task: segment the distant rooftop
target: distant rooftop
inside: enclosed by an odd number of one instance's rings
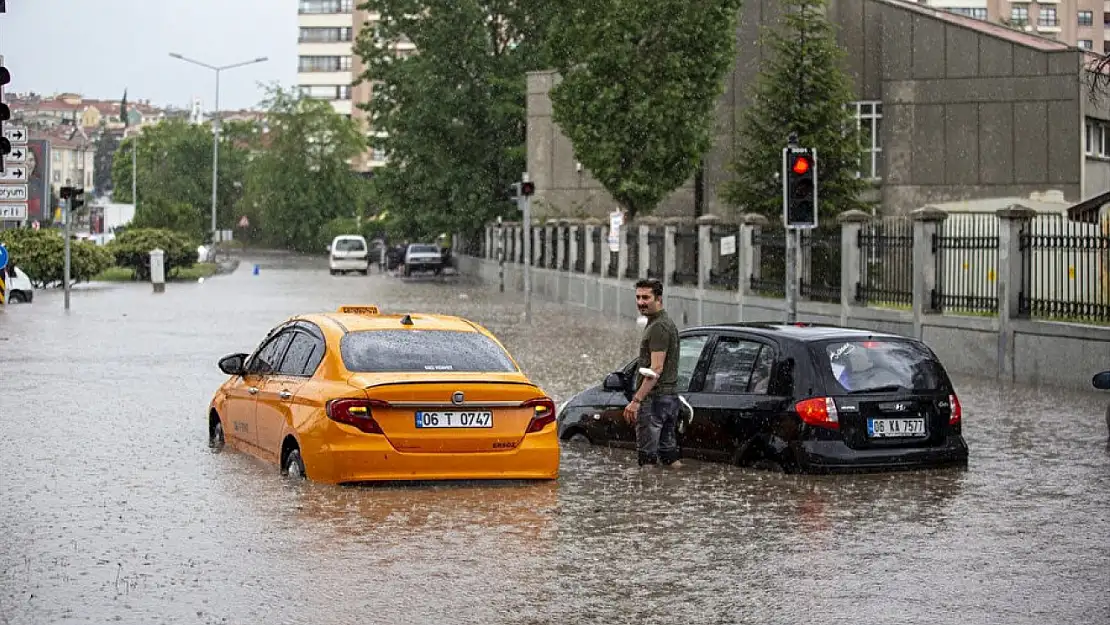
[[[1008,41],[1028,47],[1044,51],[1064,51],[1075,48],[1066,44],[1030,33],[1020,31],[998,24],[950,12],[943,9],[934,8],[901,0],[874,0],[887,4],[932,17],[936,19],[961,26]]]

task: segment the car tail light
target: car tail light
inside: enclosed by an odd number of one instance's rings
[[[533,409],[533,414],[532,419],[526,431],[526,434],[540,431],[548,425],[556,420],[556,408],[552,399],[544,397],[529,400],[523,403],[521,407],[528,407]]]
[[[949,395],[950,417],[949,424],[953,425],[961,422],[962,418],[962,407],[957,396],[954,393]]]
[[[384,434],[372,415],[372,408],[376,407],[380,408],[388,406],[388,403],[378,400],[373,400],[349,398],[329,400],[326,407],[326,413],[328,418],[339,423],[350,425],[365,433],[374,434]]]
[[[803,422],[811,425],[833,429],[839,429],[838,413],[833,398],[829,397],[805,399],[795,405],[795,410]]]

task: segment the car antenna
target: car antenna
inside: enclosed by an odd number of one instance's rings
[[[405,314],[401,320],[401,324],[409,326],[414,325],[414,322],[409,314]]]

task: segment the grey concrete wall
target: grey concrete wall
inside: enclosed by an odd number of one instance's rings
[[[1043,384],[1088,390],[1092,373],[1110,368],[1110,328],[1023,320],[1011,320],[1014,345],[1011,351],[1013,382]],[[999,341],[1000,323],[998,319],[941,315],[926,315],[922,324],[922,338],[938,355],[950,371],[983,376],[1001,370]],[[785,317],[783,300],[744,295],[742,301],[736,292],[698,290],[693,288],[671,287],[665,293],[665,306],[680,327],[736,321],[783,321]],[[533,296],[611,315],[636,318],[633,282],[532,267]],[[848,326],[914,336],[913,316],[911,312],[852,306]],[[798,302],[798,321],[839,325],[841,320],[841,305],[807,301]],[[457,256],[459,272],[478,277],[485,283],[496,284],[498,280],[498,262],[466,256]],[[505,264],[505,288],[523,291],[523,269],[521,265]]]
[[[884,104],[881,140],[885,177],[881,195],[883,212],[901,213],[935,202],[992,197],[1027,196],[1032,192],[1058,188],[1073,202],[1084,198],[1083,111],[1094,108],[1110,112],[1110,106],[1083,102],[1079,51],[1039,49],[964,26],[957,18],[937,18],[927,8],[886,0],[832,0],[829,9],[859,100],[881,100]],[[556,77],[550,72],[529,74],[528,123],[528,169],[536,179],[541,216],[603,217],[617,205],[587,171],[577,172],[572,146],[552,122],[548,92]],[[761,27],[778,23],[782,5],[775,0],[745,1],[737,28],[737,60],[724,85],[716,120],[717,138],[706,158],[706,212],[730,219],[742,212],[723,203],[719,191],[732,174],[728,171],[749,90],[767,53],[760,41]],[[690,181],[665,200],[655,214],[663,216],[694,216],[693,185]]]

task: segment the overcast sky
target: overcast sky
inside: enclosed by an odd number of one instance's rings
[[[77,92],[92,99],[119,99],[127,87],[130,100],[148,99],[154,104],[188,108],[194,96],[201,98],[205,109],[213,107],[216,73],[169,57],[171,51],[217,67],[263,56],[270,58],[267,62],[222,72],[220,106],[223,110],[254,107],[264,92],[256,83],[277,81],[287,87],[295,84],[297,45],[297,0],[7,0],[7,14],[0,14],[0,51],[12,76],[9,91],[43,93]]]

